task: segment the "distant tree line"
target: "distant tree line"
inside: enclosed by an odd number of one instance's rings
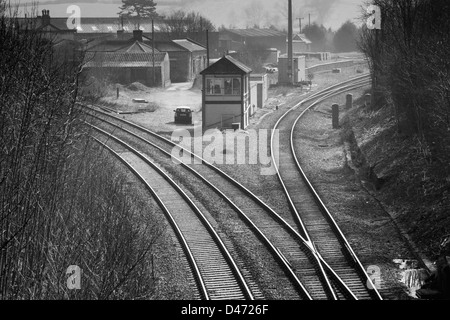
[[[131,20],[136,22],[136,26],[138,29],[140,21],[144,18],[151,18],[163,22],[160,31],[167,34],[169,39],[185,37],[191,35],[195,38],[195,34],[208,30],[211,31],[215,31],[216,29],[215,25],[207,18],[197,12],[187,12],[183,10],[175,10],[168,14],[160,14],[156,12],[157,3],[152,0],[122,0],[122,5],[119,14],[127,17]]]
[[[186,12],[182,10],[177,10],[167,15],[163,16],[163,23],[160,31],[169,34],[172,38],[177,37],[186,37],[186,35],[199,33],[207,30],[211,32],[216,30],[215,25],[207,18],[203,16],[197,12]]]
[[[358,50],[357,42],[359,38],[360,29],[355,24],[350,21],[345,21],[335,33],[330,28],[326,29],[323,25],[318,25],[317,23],[313,23],[302,28],[302,32],[312,43],[312,51],[320,51],[343,52],[350,52]]]

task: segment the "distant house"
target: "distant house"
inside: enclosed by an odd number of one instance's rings
[[[48,38],[55,42],[58,42],[62,40],[75,40],[76,29],[69,29],[67,26],[66,19],[63,21],[57,18],[54,19],[50,17],[50,10],[42,10],[42,16],[38,16],[34,19],[30,18],[17,18],[17,22],[21,30],[31,30],[36,31],[41,33]]]
[[[221,50],[226,52],[231,51],[240,51],[245,46],[256,48],[265,48],[263,49],[275,48],[283,53],[287,53],[286,42],[287,37],[286,33],[270,29],[226,29],[219,32],[219,43]]]
[[[215,31],[214,32],[208,31],[208,38],[205,31],[183,32],[177,33],[173,33],[161,31],[155,31],[154,37],[156,41],[160,42],[181,39],[188,39],[193,41],[202,46],[206,49],[207,37],[208,41],[210,58],[219,58],[223,56],[223,51],[219,50],[219,32]],[[151,38],[152,35],[148,33],[144,33],[147,37]]]
[[[296,53],[300,53],[311,52],[311,46],[312,42],[303,34],[297,34],[293,35],[293,43],[292,41],[293,47],[293,52]],[[287,40],[286,42],[286,48],[287,46]]]
[[[133,35],[125,34],[119,30],[116,35],[103,38],[100,38],[87,42],[86,51],[105,52],[152,52],[159,53],[159,50],[151,46],[152,43],[150,39],[144,38],[142,30],[133,30]]]
[[[99,78],[107,78],[114,82],[125,84],[129,84],[135,82],[140,82],[148,86],[160,86],[165,87],[170,85],[170,63],[167,53],[156,53],[154,54],[146,52],[87,52],[83,69],[85,74]]]
[[[152,47],[153,41],[149,38],[144,36],[142,30],[133,30],[133,34],[123,32],[123,30],[118,30],[116,35],[108,35],[110,36],[89,40],[87,47],[87,51],[104,52],[152,52],[150,53],[168,52],[170,63],[170,78],[171,82],[185,82],[193,80],[206,66],[206,48],[192,40],[188,39],[181,39],[165,41],[154,41],[154,48]]]
[[[142,34],[142,30],[133,30],[133,36],[125,35],[119,30],[116,36],[89,42],[86,47],[85,64],[83,68],[84,72],[95,77],[108,77],[110,80],[125,84],[129,84],[137,81],[149,86],[154,86],[165,87],[171,84],[170,73],[170,63],[168,54],[150,46],[150,41],[145,42]]]
[[[92,39],[114,37],[118,32],[122,32],[126,36],[137,29],[137,22],[132,19],[124,16],[118,17],[80,17],[79,24],[75,30],[74,36],[76,40],[90,40]],[[168,41],[176,39],[183,39],[188,38],[198,43],[202,46],[206,47],[206,30],[202,31],[182,32],[172,33],[164,31],[164,20],[155,19],[153,24],[155,41]],[[220,57],[223,52],[219,52],[219,32],[210,32],[208,34],[208,39],[210,50],[210,57]],[[150,18],[142,18],[139,23],[139,29],[143,31],[144,37],[152,38],[152,22]],[[67,29],[67,17],[56,17],[52,19],[52,23],[60,29]]]
[[[200,72],[203,80],[202,109],[203,129],[204,131],[211,128],[217,128],[222,129],[231,128],[236,123],[240,125],[240,128],[244,129],[248,126],[251,106],[250,87],[250,74],[252,70],[240,62],[230,56],[224,56],[204,70]]]
[[[168,53],[169,55],[171,69],[170,72],[171,82],[185,82],[193,80],[207,65],[207,51],[205,47],[190,39],[175,39],[177,40],[163,41],[157,41],[155,46],[159,51]]]

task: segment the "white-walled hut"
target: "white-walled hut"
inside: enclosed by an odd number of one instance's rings
[[[255,113],[257,108],[263,108],[265,103],[268,98],[269,80],[267,74],[253,74],[250,76],[251,98],[251,103],[250,116],[253,116]]]
[[[203,131],[214,128],[225,129],[233,127],[233,124],[239,124],[241,129],[245,129],[249,123],[251,101],[250,88],[250,74],[252,70],[242,63],[230,56],[226,55],[207,68],[200,72],[203,80],[202,107]]]
[[[278,72],[278,84],[291,84],[300,82],[306,80],[306,63],[305,56],[301,55],[299,56],[293,55],[293,70],[294,71],[292,80],[288,77],[288,55],[283,55],[279,57]]]

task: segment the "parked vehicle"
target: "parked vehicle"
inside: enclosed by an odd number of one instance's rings
[[[267,73],[273,73],[278,72],[278,69],[275,67],[271,67],[268,66],[264,67],[264,68]]]
[[[174,117],[174,122],[177,123],[183,123],[192,124],[192,109],[191,111],[190,107],[182,106],[184,107],[177,107],[175,111],[174,109],[175,114]]]

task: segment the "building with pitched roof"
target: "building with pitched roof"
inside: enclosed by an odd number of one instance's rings
[[[293,35],[293,42],[292,40],[293,48],[293,52],[295,53],[297,52],[302,53],[307,52],[311,52],[311,46],[312,42],[303,34],[297,34]],[[286,48],[288,44],[286,39]]]
[[[34,19],[25,17],[26,18],[16,18],[16,22],[19,28],[24,31],[29,30],[37,31],[42,34],[47,38],[53,41],[58,42],[62,40],[75,40],[76,29],[68,29],[66,21],[68,20],[61,21],[61,19],[54,19],[50,17],[50,10],[42,10],[42,16],[38,16]]]
[[[204,70],[200,72],[203,81],[202,100],[202,120],[203,131],[214,128],[224,129],[233,127],[233,124],[239,124],[240,128],[244,129],[248,126],[251,106],[250,83],[250,74],[252,70],[242,63],[230,56],[226,55]]]
[[[207,65],[207,51],[205,47],[198,43],[190,39],[175,39],[177,40],[163,41],[158,41],[155,43],[155,47],[162,52],[167,52],[169,55],[171,69],[170,74],[172,82],[184,82],[191,81],[196,78],[199,74]]]
[[[125,84],[129,84],[133,82],[140,82],[148,86],[158,86],[165,87],[171,84],[170,71],[170,63],[168,54],[152,47],[149,38],[144,42],[144,38],[142,34],[142,30],[133,30],[133,37],[125,36],[119,32],[116,36],[104,38],[99,41],[92,41],[87,45],[83,71],[92,76],[99,78],[103,78],[107,77],[110,81]]]
[[[161,52],[157,49],[152,47],[152,41],[149,39],[143,36],[142,30],[134,30],[132,35],[127,34],[127,36],[119,31],[117,34],[106,37],[100,38],[96,40],[92,40],[87,43],[86,49],[87,51],[114,52],[147,52],[156,53]]]
[[[249,48],[264,49],[275,48],[279,50],[283,53],[287,53],[286,44],[287,37],[286,33],[270,29],[256,29],[252,28],[250,29],[227,29],[220,31],[219,38],[219,45],[221,50],[226,52],[231,51],[240,51],[245,46]]]
[[[145,85],[153,87],[158,86],[166,87],[170,85],[170,64],[168,54],[159,52],[154,54],[147,52],[87,52],[85,56],[83,71],[84,74],[98,78],[106,78],[113,82],[128,84],[135,82],[139,82]]]

